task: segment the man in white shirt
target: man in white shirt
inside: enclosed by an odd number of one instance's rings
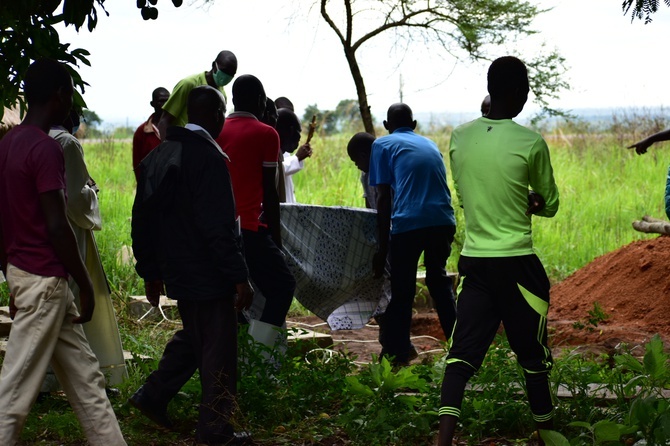
[[[282,154],[283,158],[284,184],[286,195],[285,203],[296,203],[295,193],[292,176],[304,168],[304,159],[312,155],[312,149],[309,143],[304,144],[298,148],[301,134],[301,124],[296,114],[291,110],[287,108],[279,108],[276,129],[279,135]]]

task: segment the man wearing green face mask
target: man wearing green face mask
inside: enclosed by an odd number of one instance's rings
[[[224,50],[219,53],[213,62],[211,70],[205,72],[201,72],[187,77],[178,82],[174,88],[168,100],[163,107],[163,114],[159,123],[158,127],[161,139],[164,139],[168,127],[173,125],[180,126],[185,126],[187,122],[187,99],[191,90],[197,86],[208,85],[217,89],[222,92],[225,98],[227,98],[223,87],[229,83],[235,75],[237,70],[237,60],[235,55],[230,51]]]

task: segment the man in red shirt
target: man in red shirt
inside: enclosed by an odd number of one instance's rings
[[[276,333],[275,329],[266,325],[282,327],[291,304],[296,284],[293,276],[289,270],[281,247],[279,200],[276,185],[277,168],[280,148],[279,137],[274,128],[260,122],[265,110],[266,96],[262,83],[253,75],[242,75],[234,83],[232,89],[235,112],[229,115],[217,142],[230,159],[229,167],[237,211],[240,218],[245,256],[252,280],[267,300],[259,321],[253,321],[251,333],[253,337],[255,327],[270,333]]]
[[[105,380],[95,356],[91,350],[81,325],[91,319],[94,308],[93,285],[79,253],[76,241],[66,215],[64,156],[60,144],[48,136],[49,127],[63,123],[72,106],[73,85],[71,77],[63,65],[53,60],[41,59],[31,64],[24,77],[24,89],[28,110],[24,121],[9,132],[0,142],[0,266],[6,277],[12,297],[10,301],[10,315],[14,318],[0,375],[0,445],[15,445],[31,407],[37,396],[49,365],[51,365],[73,408],[91,445],[126,445],[110,403],[105,393]],[[77,309],[67,282],[70,275],[80,288],[81,315]]]
[[[135,172],[136,179],[138,179],[138,171],[136,170],[140,162],[156,147],[160,144],[161,140],[158,128],[159,123],[163,113],[163,106],[169,97],[169,91],[162,87],[158,87],[153,91],[151,105],[154,111],[147,121],[140,125],[135,132],[133,138],[133,168]]]

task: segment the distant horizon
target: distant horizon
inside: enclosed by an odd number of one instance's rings
[[[610,118],[615,113],[631,112],[644,113],[660,113],[670,116],[670,107],[663,105],[655,106],[629,106],[576,108],[565,111],[574,115],[580,119],[590,122],[599,121],[605,118]],[[428,126],[432,125],[439,126],[456,126],[481,116],[478,110],[468,111],[448,111],[415,111],[414,116],[420,125]],[[108,119],[99,115],[102,121],[98,128],[104,130],[127,127],[135,129],[145,122],[149,115],[143,118],[131,117]],[[534,107],[528,107],[518,121],[525,124],[532,115],[540,109]],[[375,116],[375,125],[380,125],[385,116]],[[305,110],[296,112],[301,118]]]

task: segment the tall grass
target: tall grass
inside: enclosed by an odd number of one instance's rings
[[[664,218],[663,200],[664,184],[670,154],[666,145],[656,144],[645,156],[638,156],[620,144],[627,136],[574,126],[567,129],[572,135],[566,136],[559,130],[547,135],[557,182],[560,190],[560,210],[553,219],[534,218],[534,245],[553,282],[560,281],[595,258],[638,239],[655,237],[634,231],[630,223],[646,214],[659,218]],[[110,138],[99,141],[84,143],[85,157],[91,174],[101,189],[99,198],[104,229],[96,234],[98,246],[113,291],[124,302],[130,294],[143,294],[141,282],[135,273],[132,263],[123,261],[125,247],[131,246],[130,217],[135,188],[130,140],[117,141]],[[298,202],[310,204],[362,207],[364,203],[359,172],[347,156],[346,147],[350,133],[326,137],[318,136],[312,141],[313,156],[305,161],[305,168],[293,177]],[[463,236],[463,216],[459,206],[455,206],[459,228],[447,268],[455,270]],[[437,131],[429,135],[442,150],[448,168],[448,148],[450,133]],[[633,141],[639,135],[630,135],[629,142]],[[453,183],[449,174],[449,182],[453,191]]]
[[[128,260],[123,258],[127,248],[131,246],[130,227],[130,221],[132,205],[135,193],[135,179],[132,168],[132,147],[130,141],[116,141],[109,138],[93,144],[84,144],[85,157],[90,174],[97,183],[100,190],[99,201],[103,223],[103,229],[95,234],[102,261],[112,289],[119,296],[126,297],[133,294],[144,294],[140,287],[140,282],[134,270],[132,257]]]
[[[553,282],[559,281],[599,256],[638,239],[654,237],[634,231],[630,223],[646,214],[659,218],[664,218],[663,200],[664,184],[670,152],[662,145],[654,146],[648,155],[639,156],[619,144],[616,137],[603,137],[597,134],[587,134],[569,139],[548,135],[555,176],[560,192],[560,206],[558,214],[552,219],[534,218],[534,245]],[[103,260],[113,288],[120,291],[141,293],[132,266],[119,262],[122,247],[130,245],[130,217],[135,185],[131,164],[131,142],[107,141],[84,145],[90,172],[101,187],[100,202],[104,229],[96,235]],[[305,161],[305,168],[293,177],[298,202],[310,204],[363,207],[360,173],[346,155],[346,145],[351,135],[343,134],[329,137],[318,137],[313,140],[313,156]],[[449,133],[444,132],[431,135],[445,155],[447,166]],[[455,269],[463,233],[459,230],[448,268]],[[455,205],[460,228],[464,226],[461,210]]]
[[[560,280],[597,257],[638,239],[656,237],[633,230],[631,223],[645,214],[664,219],[663,197],[667,166],[670,154],[660,146],[652,148],[652,154],[640,156],[620,145],[612,138],[603,139],[592,137],[586,149],[580,150],[565,142],[556,144],[552,152],[552,162],[561,195],[559,213],[552,219],[534,218],[534,233],[535,247],[553,279]]]
[[[646,214],[659,218],[664,218],[663,200],[664,184],[670,154],[660,145],[655,146],[646,156],[639,156],[619,144],[620,136],[586,133],[573,136],[569,139],[555,134],[547,136],[550,147],[555,176],[560,192],[560,210],[553,219],[533,218],[534,245],[553,282],[560,281],[595,258],[638,239],[654,237],[634,231],[630,223]],[[318,138],[313,141],[313,156],[305,161],[305,169],[293,176],[297,200],[304,203],[326,205],[363,206],[359,172],[348,158],[346,148],[350,135],[338,135],[325,138]],[[459,250],[462,245],[464,221],[460,208],[455,206],[459,228],[448,268],[455,271]],[[429,136],[439,145],[448,168],[448,149],[450,133],[438,132]],[[449,185],[453,189],[453,183],[449,173]]]
[[[305,160],[305,168],[293,176],[297,202],[330,206],[341,206],[364,207],[363,191],[360,180],[360,173],[349,159],[346,149],[351,134],[340,134],[323,138],[319,136],[312,140],[313,155]]]

